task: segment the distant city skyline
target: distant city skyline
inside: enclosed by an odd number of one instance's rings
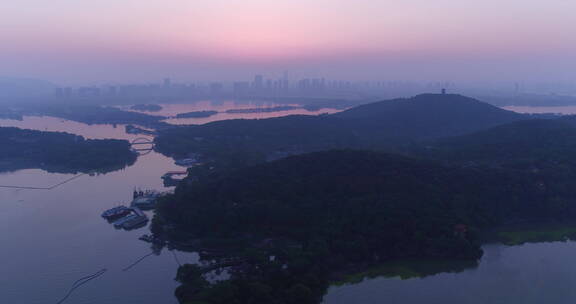
[[[290,79],[289,74],[286,70],[281,77],[270,77],[260,74],[255,74],[252,79],[237,80],[229,82],[225,81],[191,82],[174,81],[170,78],[165,78],[160,81],[149,83],[117,84],[111,84],[80,86],[59,86],[54,89],[54,97],[67,99],[72,98],[106,98],[129,97],[154,98],[218,98],[300,98],[304,97],[315,98],[327,98],[360,99],[372,94],[380,95],[385,94],[400,94],[410,92],[420,92],[427,89],[436,91],[442,88],[454,87],[452,83],[444,82],[437,82],[423,83],[396,81],[358,81],[336,80],[324,78],[302,78]]]
[[[370,0],[295,0],[275,1],[253,0],[151,0],[143,1],[121,0],[77,1],[67,0],[22,0],[0,2],[0,76],[41,78],[58,83],[68,83],[149,81],[170,75],[178,79],[207,81],[217,79],[232,81],[249,77],[256,71],[265,74],[286,70],[294,71],[296,77],[324,77],[353,80],[404,79],[418,81],[448,80],[453,81],[568,81],[576,79],[576,22],[572,15],[576,8],[576,2],[563,0],[495,0],[473,1],[441,0],[374,1]]]
[[[477,96],[512,96],[520,94],[552,95],[563,96],[576,96],[576,81],[549,81],[535,82],[513,81],[453,81],[445,80],[419,81],[399,79],[384,79],[364,81],[337,78],[304,76],[300,78],[294,76],[288,71],[269,74],[258,73],[246,78],[237,78],[233,80],[191,80],[168,77],[142,81],[115,81],[70,83],[62,82],[58,83],[28,78],[8,78],[0,77],[0,99],[8,97],[18,98],[39,97],[76,98],[107,98],[126,97],[184,99],[196,100],[200,99],[245,98],[333,98],[342,99],[389,98],[413,96],[417,94],[438,92],[444,88],[453,93]]]
[[[172,79],[168,77],[151,82],[136,83],[96,84],[77,86],[57,86],[53,91],[53,97],[61,99],[69,99],[86,98],[93,99],[142,98],[150,100],[163,100],[238,99],[313,98],[328,99],[359,100],[404,97],[425,93],[437,93],[446,91],[450,93],[469,94],[480,96],[505,96],[509,97],[524,94],[537,94],[555,96],[576,96],[576,82],[555,82],[532,83],[514,82],[472,83],[444,81],[431,81],[425,82],[394,80],[366,81],[356,81],[332,79],[323,77],[317,78],[290,78],[287,70],[279,76],[268,76],[261,74],[256,74],[251,78],[232,81],[202,81],[190,82]]]

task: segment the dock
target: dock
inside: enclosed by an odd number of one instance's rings
[[[132,209],[137,216],[146,217],[147,217],[143,212],[142,210],[136,207],[137,208],[132,208]]]
[[[133,197],[130,207],[120,206],[105,211],[101,216],[108,219],[113,224],[115,228],[130,230],[145,226],[149,220],[148,216],[142,211],[153,209],[156,205],[157,200],[161,193],[153,190],[134,190]],[[109,213],[118,216],[107,216]]]
[[[188,175],[188,171],[170,171],[166,173],[161,177],[163,179],[164,183],[164,185],[168,187],[171,186],[177,186],[179,182],[180,182]],[[175,178],[175,176],[184,176],[181,178]]]
[[[147,223],[149,220],[147,216],[140,208],[136,207],[129,208],[125,208],[129,210],[128,214],[112,222],[113,226],[118,229],[122,228],[128,230],[136,228],[142,225]]]
[[[170,171],[166,173],[162,176],[163,179],[168,178],[172,178],[173,176],[177,176],[186,175],[189,173],[186,171]]]
[[[155,191],[148,190],[146,191],[134,191],[132,203],[131,201],[131,207],[140,209],[145,210],[149,210],[155,208],[157,200],[157,199],[160,195],[160,193]]]

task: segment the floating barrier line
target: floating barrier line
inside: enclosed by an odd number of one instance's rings
[[[55,304],[61,304],[68,299],[75,290],[88,282],[97,278],[103,275],[108,269],[104,268],[94,274],[83,277],[75,281],[66,295],[59,301]],[[156,253],[152,252],[142,257],[132,264],[122,270],[127,271],[138,264],[146,258]],[[174,257],[179,265],[181,265],[177,257],[173,251]]]
[[[107,270],[108,269],[102,269],[94,274],[81,278],[76,281],[72,284],[72,286],[68,292],[61,300],[56,303],[60,304],[67,300],[73,292],[73,291],[92,280],[97,278],[104,274]]]
[[[131,269],[131,268],[135,266],[146,258],[152,255],[154,255],[154,252],[151,253],[146,255],[141,258],[132,264],[127,267],[121,270],[123,271],[127,271]]]
[[[183,266],[182,265],[177,256],[174,250],[170,250],[172,253],[176,262],[179,266]]]
[[[22,186],[4,185],[0,185],[0,188],[18,189],[33,190],[52,190],[62,185],[72,181],[78,178],[87,174],[88,173],[83,173],[78,175],[77,175],[66,180],[49,187],[40,187]]]

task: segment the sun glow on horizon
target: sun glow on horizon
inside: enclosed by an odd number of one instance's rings
[[[167,70],[176,66],[193,66],[213,64],[259,64],[285,66],[297,63],[301,65],[331,61],[332,66],[341,62],[366,62],[386,59],[406,63],[436,63],[443,60],[457,66],[462,59],[493,58],[547,60],[554,64],[561,59],[565,62],[574,59],[576,52],[576,23],[572,15],[576,8],[576,2],[559,0],[542,1],[530,0],[485,1],[427,0],[385,1],[359,0],[304,0],[276,1],[254,0],[108,0],[92,1],[52,0],[49,5],[43,0],[4,1],[0,6],[0,61],[7,62],[6,70],[29,71],[80,62],[86,67],[93,61],[96,69],[106,62],[111,66],[120,66],[129,63],[162,66]]]

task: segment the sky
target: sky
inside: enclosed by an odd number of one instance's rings
[[[239,0],[20,0],[16,1],[0,1],[0,76],[40,78],[62,83],[149,81],[168,76],[186,81],[246,79],[257,72],[272,76],[287,70],[293,75],[355,80],[496,81],[571,81],[576,78],[576,2],[571,0]]]

